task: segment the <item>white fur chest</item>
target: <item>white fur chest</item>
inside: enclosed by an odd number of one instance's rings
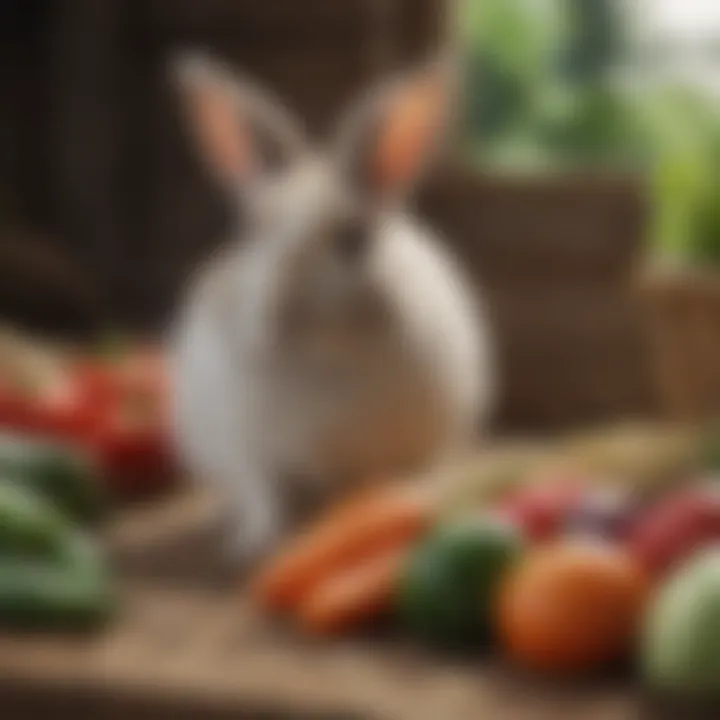
[[[409,362],[402,348],[384,348],[345,362],[327,357],[288,357],[267,371],[264,384],[267,389],[268,428],[278,457],[287,470],[332,477],[362,476],[397,468],[411,468],[420,464],[436,451],[444,436],[443,415],[437,388],[424,369]]]

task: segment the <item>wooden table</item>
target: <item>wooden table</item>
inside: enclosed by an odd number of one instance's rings
[[[317,644],[293,636],[291,630],[271,627],[245,601],[238,585],[219,561],[213,502],[196,496],[179,496],[171,501],[126,513],[110,532],[110,542],[122,572],[125,601],[115,625],[101,637],[81,639],[7,638],[0,639],[0,704],[2,716],[11,720],[64,716],[97,720],[188,718],[211,720],[226,718],[374,718],[392,720],[564,720],[629,720],[661,717],[654,711],[646,711],[623,679],[563,688],[538,685],[532,679],[517,677],[491,660],[455,660],[434,657],[400,640],[371,640]]]

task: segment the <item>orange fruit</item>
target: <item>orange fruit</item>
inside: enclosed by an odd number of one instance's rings
[[[647,583],[642,570],[631,557],[613,545],[594,540],[577,540],[541,547],[530,553],[506,580],[501,591],[498,611],[499,635],[508,655],[517,662],[533,670],[555,673],[567,673],[591,670],[620,658],[631,646],[645,602]]]

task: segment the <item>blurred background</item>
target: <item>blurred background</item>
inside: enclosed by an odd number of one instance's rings
[[[512,0],[505,2],[491,0],[468,4],[462,22],[469,54],[467,133],[473,156],[487,168],[524,173],[538,171],[563,172],[578,166],[597,172],[618,170],[637,173],[652,199],[650,248],[713,264],[718,252],[718,208],[715,200],[717,175],[720,167],[720,123],[720,8],[716,2],[701,0],[679,3],[668,0]]]
[[[478,718],[718,718],[720,553],[685,578],[646,646],[650,672],[626,652],[640,639],[627,620],[644,609],[646,569],[659,581],[669,566],[719,541],[720,436],[710,429],[720,412],[720,0],[0,0],[0,626],[0,702],[6,717],[173,718]],[[441,231],[488,302],[499,348],[500,402],[491,439],[432,498],[381,492],[346,515],[331,508],[317,535],[281,538],[289,551],[267,570],[310,608],[330,609],[324,618],[297,615],[299,604],[275,624],[272,594],[251,600],[239,586],[238,567],[221,556],[220,497],[187,488],[170,436],[170,379],[162,337],[192,271],[228,238],[229,212],[182,131],[178,98],[167,78],[167,59],[180,48],[199,47],[256,76],[295,109],[318,139],[331,131],[340,111],[371,83],[425,59],[450,42],[463,63],[465,93],[452,142],[416,197],[417,213]],[[497,651],[479,663],[426,651],[425,635],[498,633],[494,594],[511,561],[520,557],[520,536],[533,545],[558,538],[560,551],[518,596]],[[714,690],[710,713],[641,711],[640,678]],[[602,659],[616,640],[618,652],[606,678],[588,685],[574,675],[565,688],[512,667],[582,669]],[[71,632],[50,640],[50,630],[105,630],[76,644]],[[339,620],[348,625],[326,646],[319,635]],[[407,608],[396,607],[401,583],[407,583]],[[361,628],[376,642],[354,644]]]
[[[419,209],[447,235],[489,298],[498,328],[505,392],[498,423],[502,428],[538,430],[659,412],[692,414],[717,405],[720,394],[715,378],[717,298],[712,275],[720,258],[720,204],[715,200],[720,161],[719,85],[720,9],[713,0],[422,0],[267,0],[50,1],[5,0],[0,7],[0,269],[0,313],[32,328],[90,333],[117,327],[155,331],[164,328],[189,273],[209,250],[223,241],[228,214],[180,132],[176,101],[163,70],[169,52],[189,44],[209,49],[258,76],[296,107],[317,135],[327,132],[342,106],[372,80],[426,57],[449,38],[460,46],[466,72],[464,111],[453,149],[423,189]],[[673,269],[659,281],[657,267]]]

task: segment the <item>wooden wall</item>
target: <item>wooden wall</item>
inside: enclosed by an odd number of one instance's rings
[[[431,42],[433,2],[426,0],[271,0],[267,2],[228,0],[147,0],[143,2],[75,0],[60,14],[56,31],[54,74],[59,143],[57,186],[62,192],[62,228],[77,239],[90,267],[102,269],[110,306],[133,322],[163,318],[171,307],[185,275],[224,233],[226,208],[220,205],[217,192],[208,182],[180,132],[175,96],[167,81],[165,64],[172,51],[189,46],[204,48],[238,64],[276,91],[318,133],[324,132],[344,103],[370,80],[395,66],[404,65]]]

